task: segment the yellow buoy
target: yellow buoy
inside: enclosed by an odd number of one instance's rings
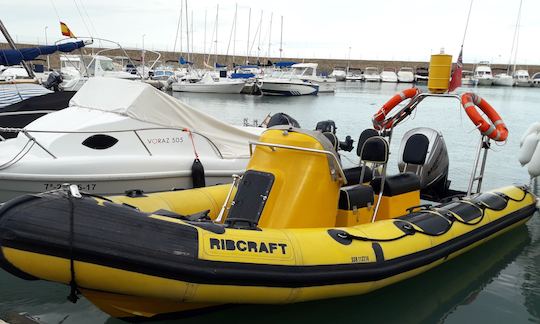
[[[431,93],[443,93],[448,90],[452,64],[452,56],[444,53],[444,52],[441,48],[441,53],[432,55],[430,62],[429,71],[428,88]]]

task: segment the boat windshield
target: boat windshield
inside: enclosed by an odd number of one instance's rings
[[[313,68],[294,68],[292,74],[295,76],[311,76],[313,73]]]
[[[115,68],[112,60],[100,60],[100,65],[102,70],[105,71],[115,71]]]

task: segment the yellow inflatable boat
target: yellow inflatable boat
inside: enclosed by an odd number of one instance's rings
[[[79,292],[104,311],[115,317],[152,317],[164,314],[194,312],[224,304],[241,303],[279,304],[363,294],[414,276],[439,265],[510,229],[525,223],[536,212],[536,197],[525,187],[511,186],[482,193],[459,194],[452,198],[438,192],[438,201],[421,201],[421,197],[433,197],[434,188],[422,184],[421,173],[404,172],[390,177],[385,174],[389,145],[385,138],[376,135],[363,139],[359,180],[348,178],[330,141],[320,133],[298,129],[280,127],[265,131],[257,143],[252,143],[253,155],[246,172],[231,184],[196,189],[149,194],[133,191],[124,196],[106,198],[79,193],[75,186],[37,195],[26,195],[5,203],[0,209],[0,266],[5,270],[24,279],[41,279],[71,285],[70,300],[75,301]],[[429,157],[418,143],[419,136],[413,136],[404,149],[403,159],[407,166],[418,163],[420,169]],[[369,172],[375,174],[370,182],[365,181]]]

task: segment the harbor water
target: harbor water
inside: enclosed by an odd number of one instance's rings
[[[282,323],[286,322],[307,323],[334,323],[338,322],[379,323],[540,323],[540,218],[537,213],[528,223],[426,273],[367,295],[288,305],[248,305],[228,306],[218,310],[185,318],[160,322],[165,323]],[[254,118],[260,122],[270,113],[284,112],[297,119],[303,128],[313,129],[318,121],[332,119],[336,124],[338,137],[343,140],[347,134],[357,141],[361,131],[371,126],[371,116],[396,92],[411,85],[388,83],[339,83],[337,93],[297,97],[274,97],[241,95],[174,93],[175,97],[222,120],[241,126],[245,117],[251,124]],[[493,144],[488,156],[483,189],[492,189],[511,184],[529,184],[529,178],[526,169],[522,168],[517,159],[521,136],[529,124],[540,119],[540,89],[530,88],[461,88],[461,90],[475,92],[484,98],[500,113],[509,130],[509,139],[502,145]],[[426,98],[410,117],[396,128],[392,140],[388,173],[397,173],[398,150],[402,136],[409,129],[422,126],[434,128],[442,131],[449,152],[451,188],[466,190],[480,138],[479,134],[455,98],[442,99]],[[75,305],[66,300],[69,287],[47,282],[27,282],[0,271],[0,318],[12,323],[21,322],[17,314],[24,313],[44,323],[118,323],[83,298]],[[357,165],[358,159],[354,150],[341,158],[345,166]]]

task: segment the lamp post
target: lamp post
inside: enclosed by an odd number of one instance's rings
[[[48,45],[47,34],[48,26],[45,26],[44,31],[45,29],[45,45]],[[50,59],[48,54],[47,57],[47,69],[50,70]]]
[[[144,41],[146,34],[143,34],[142,37],[142,55],[141,59],[142,65],[142,76],[141,76],[144,80],[145,70],[144,72],[145,66],[145,54],[144,45]]]

